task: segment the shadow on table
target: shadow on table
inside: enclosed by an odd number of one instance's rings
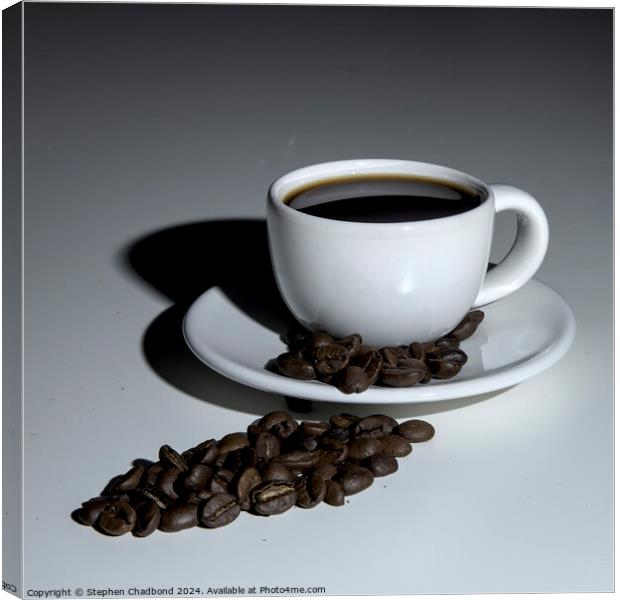
[[[149,365],[160,377],[175,388],[204,401],[241,412],[256,415],[283,408],[285,400],[280,396],[254,389],[225,378],[204,365],[190,350],[183,337],[182,324],[185,313],[196,298],[210,287],[218,286],[238,308],[277,334],[284,333],[296,323],[280,296],[271,267],[268,248],[266,222],[258,219],[204,221],[180,225],[153,232],[133,241],[122,254],[122,265],[132,274],[168,298],[173,304],[150,323],[142,339],[142,350]],[[489,399],[502,391],[469,398],[401,405],[357,405],[346,403],[314,403],[312,418],[321,418],[337,412],[355,412],[356,405],[359,413],[385,412],[399,418],[418,416],[455,409]]]
[[[285,331],[294,321],[279,294],[271,267],[267,240],[266,221],[256,219],[238,219],[195,222],[156,231],[134,241],[124,253],[125,264],[144,281],[174,302],[176,306],[188,307],[201,294],[212,286],[219,286],[234,303],[247,314],[267,327],[278,332]]]
[[[241,386],[217,374],[195,357],[185,342],[182,332],[183,318],[189,307],[198,296],[213,286],[219,286],[233,303],[252,318],[278,334],[284,333],[294,325],[295,321],[281,298],[272,272],[268,249],[266,221],[262,219],[232,219],[195,222],[155,231],[133,241],[122,252],[121,260],[123,268],[174,303],[150,323],[142,339],[142,351],[149,365],[166,382],[184,392],[203,400],[241,410],[239,402],[245,406],[247,397],[247,410],[259,413],[283,405],[282,398]]]

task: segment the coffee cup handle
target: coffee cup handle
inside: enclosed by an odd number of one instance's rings
[[[488,304],[515,291],[524,285],[536,273],[544,258],[548,244],[548,224],[544,211],[536,200],[528,193],[514,186],[503,184],[491,184],[491,188],[495,198],[495,209],[496,213],[511,209],[517,213],[517,234],[513,246],[506,256],[497,266],[486,273],[482,286],[473,306],[474,308]]]

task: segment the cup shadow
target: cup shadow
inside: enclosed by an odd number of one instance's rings
[[[237,384],[218,374],[202,363],[189,349],[182,334],[183,318],[193,301],[210,287],[217,286],[244,312],[266,327],[279,334],[286,332],[296,323],[280,296],[271,267],[268,247],[266,223],[265,219],[223,219],[187,223],[151,232],[132,241],[122,250],[120,257],[121,268],[171,301],[172,305],[156,317],[148,326],[141,341],[143,354],[148,364],[158,376],[175,388],[199,399],[245,412],[259,413],[283,407],[283,398]]]
[[[295,322],[280,296],[271,267],[267,238],[266,220],[257,219],[234,219],[194,222],[159,230],[133,241],[124,254],[125,264],[145,282],[171,300],[177,307],[188,307],[198,296],[211,287],[218,285],[236,305],[253,318],[272,330],[279,332],[284,331]]]
[[[274,332],[282,335],[297,323],[280,296],[272,270],[268,247],[266,221],[262,219],[224,219],[188,223],[155,231],[132,241],[121,253],[121,266],[130,274],[165,296],[173,303],[150,323],[142,337],[142,350],[147,363],[160,378],[180,391],[207,402],[244,413],[258,415],[283,408],[284,397],[251,388],[223,377],[201,362],[187,346],[182,333],[183,317],[197,296],[217,285],[239,309]],[[497,392],[467,398],[402,405],[360,405],[360,413],[387,412],[397,418],[420,416],[455,409],[489,399],[501,393]],[[338,412],[353,412],[356,406],[349,403],[325,403],[315,402],[312,417],[322,418]]]

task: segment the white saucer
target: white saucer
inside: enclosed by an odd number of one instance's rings
[[[321,382],[296,380],[265,370],[267,361],[287,350],[278,334],[253,319],[237,307],[219,287],[211,288],[197,299],[186,314],[183,327],[185,339],[196,356],[214,370],[233,380],[261,390],[309,400],[375,404],[425,402],[471,396],[510,387],[549,368],[567,352],[575,336],[575,320],[570,308],[561,296],[546,285],[536,280],[532,280],[520,290],[483,308],[485,319],[474,335],[460,345],[470,359],[455,378],[407,388],[372,387],[360,394],[345,395],[334,387]]]

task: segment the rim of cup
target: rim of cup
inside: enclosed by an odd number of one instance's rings
[[[464,172],[445,166],[432,163],[400,159],[379,159],[366,158],[333,161],[313,164],[288,172],[274,180],[268,190],[268,201],[275,210],[294,218],[324,225],[328,222],[341,227],[362,228],[399,229],[417,227],[428,227],[429,223],[446,222],[483,209],[491,195],[490,187],[480,180]],[[440,185],[446,185],[479,194],[481,198],[481,204],[463,213],[418,221],[402,221],[387,223],[376,223],[343,221],[307,214],[289,206],[287,202],[307,189],[337,182],[341,180],[376,180],[382,177],[408,180],[414,178]]]

